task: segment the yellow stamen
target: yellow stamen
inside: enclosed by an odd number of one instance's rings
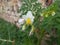
[[[32,23],[30,18],[29,17],[26,21],[26,24],[29,25]]]

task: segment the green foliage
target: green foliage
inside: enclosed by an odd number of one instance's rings
[[[23,12],[22,15],[26,14],[28,11],[32,11],[33,15],[35,16],[35,20],[33,24],[35,27],[36,28],[40,30],[41,32],[39,33],[43,32],[41,31],[44,30],[50,33],[51,33],[51,29],[53,28],[57,28],[58,31],[60,28],[59,29],[60,26],[59,25],[60,21],[59,23],[60,18],[57,18],[59,17],[57,12],[59,8],[58,5],[57,1],[56,1],[52,4],[46,8],[41,9],[43,8],[41,8],[41,4],[36,1],[38,0],[24,0],[22,1],[23,3],[22,8],[19,10]],[[53,17],[51,13],[54,11],[56,13]],[[43,18],[42,16],[43,20],[41,18],[41,14],[43,14]],[[49,17],[44,17],[47,15]],[[40,20],[42,20],[42,21],[41,23]],[[56,16],[57,16],[58,17],[56,17]],[[42,34],[40,34],[40,35],[41,35]]]

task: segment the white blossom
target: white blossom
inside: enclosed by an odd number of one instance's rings
[[[24,19],[20,18],[18,21],[19,24],[24,24]]]
[[[30,19],[32,24],[34,21],[34,17],[31,11],[28,11],[27,14],[22,16],[22,17],[26,22],[29,17]]]

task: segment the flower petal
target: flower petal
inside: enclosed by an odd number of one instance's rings
[[[24,23],[24,19],[20,18],[18,21],[19,24],[23,24]]]
[[[30,11],[28,11],[27,14],[27,16],[30,16],[28,17],[32,16],[32,12]]]

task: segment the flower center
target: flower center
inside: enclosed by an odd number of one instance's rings
[[[30,18],[29,17],[26,21],[27,26],[28,25],[32,23]]]

